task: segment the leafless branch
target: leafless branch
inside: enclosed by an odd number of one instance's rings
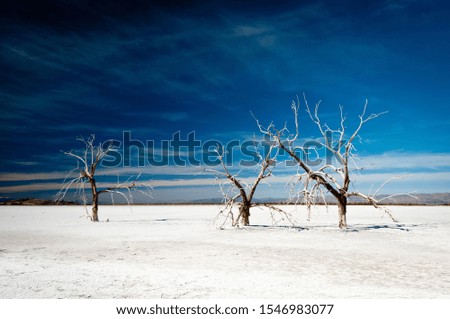
[[[299,166],[303,172],[292,178],[288,185],[290,190],[296,194],[290,196],[290,200],[306,205],[310,216],[311,208],[320,200],[326,203],[326,198],[324,190],[332,195],[337,201],[339,208],[339,227],[347,228],[346,213],[347,200],[351,196],[363,197],[376,208],[381,208],[374,197],[357,192],[353,192],[349,190],[351,183],[351,173],[360,171],[354,158],[354,140],[359,134],[364,124],[386,113],[384,112],[366,115],[368,103],[366,99],[356,128],[346,141],[346,118],[343,107],[339,105],[340,117],[339,129],[333,129],[321,121],[319,114],[320,100],[313,109],[309,105],[305,93],[303,95],[306,113],[318,129],[323,140],[322,146],[332,153],[338,165],[327,163],[316,170],[296,154],[294,145],[299,136],[299,99],[292,101],[291,108],[294,114],[295,135],[284,137],[285,132],[289,132],[286,125],[279,131],[272,122],[265,128],[255,117],[259,130],[263,133],[269,135],[271,140],[277,141],[278,147],[287,153]],[[333,139],[336,135],[338,139],[333,146]],[[389,210],[385,211],[393,218]],[[351,163],[355,168],[350,167]]]
[[[98,221],[98,198],[100,194],[108,193],[112,196],[115,194],[123,198],[130,205],[133,199],[131,191],[136,190],[141,193],[151,197],[151,192],[152,188],[150,184],[146,183],[137,183],[140,174],[135,177],[130,177],[124,182],[118,181],[115,185],[107,187],[103,189],[99,189],[95,177],[97,167],[108,153],[115,149],[114,145],[111,143],[104,149],[101,143],[95,146],[95,135],[92,134],[88,139],[79,136],[77,140],[84,143],[84,149],[81,156],[74,151],[63,152],[65,155],[75,158],[77,162],[77,167],[69,172],[64,181],[61,189],[55,196],[56,201],[60,201],[65,198],[69,190],[75,187],[79,196],[81,197],[84,203],[86,203],[85,184],[89,184],[92,195],[92,213],[90,217],[93,221]]]
[[[239,174],[232,173],[226,163],[224,156],[224,150],[215,149],[216,155],[220,163],[221,169],[204,168],[203,171],[212,173],[216,175],[216,180],[219,184],[219,188],[223,196],[224,207],[219,213],[215,220],[217,221],[219,217],[225,217],[225,221],[220,227],[222,228],[228,220],[232,220],[232,226],[237,226],[241,224],[245,226],[249,224],[250,208],[256,206],[253,202],[257,189],[264,181],[272,176],[273,170],[277,164],[276,160],[278,149],[275,143],[270,143],[265,154],[258,148],[256,150],[259,161],[257,164],[257,174],[254,180],[250,182],[243,178],[239,178]],[[233,208],[238,208],[239,214],[233,214]],[[255,141],[255,147],[261,145]],[[266,128],[261,127],[262,130]]]

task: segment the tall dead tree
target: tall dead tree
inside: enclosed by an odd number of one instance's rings
[[[379,201],[372,195],[367,195],[355,190],[350,190],[351,182],[351,173],[358,170],[354,157],[353,151],[355,150],[354,143],[365,123],[378,117],[387,112],[366,115],[368,103],[366,99],[362,112],[359,116],[359,122],[355,130],[348,135],[345,124],[346,119],[343,113],[343,107],[340,105],[340,128],[332,130],[327,124],[322,123],[318,113],[320,101],[315,105],[313,112],[309,106],[305,96],[304,100],[306,111],[312,121],[317,127],[321,135],[322,141],[317,141],[325,150],[332,154],[333,161],[316,168],[308,164],[297,151],[306,151],[295,144],[299,137],[299,100],[292,102],[291,107],[294,116],[295,134],[290,134],[286,125],[279,131],[272,122],[266,128],[255,118],[261,132],[268,135],[277,143],[278,147],[290,156],[298,165],[302,173],[297,174],[291,184],[293,190],[298,183],[302,183],[302,189],[296,192],[297,196],[302,199],[310,211],[311,206],[322,200],[326,203],[325,193],[331,194],[337,202],[338,208],[338,224],[340,228],[347,228],[347,205],[350,197],[360,197],[376,208],[382,210],[390,216],[392,220],[396,221],[388,209],[379,205]]]
[[[265,179],[269,178],[272,174],[273,170],[276,165],[276,153],[277,148],[274,144],[270,144],[266,150],[265,154],[258,152],[259,163],[255,163],[257,168],[257,175],[253,182],[248,181],[251,178],[244,178],[238,177],[239,173],[233,174],[230,171],[224,159],[224,153],[216,149],[217,155],[223,170],[205,169],[205,171],[216,173],[217,178],[220,182],[220,187],[224,200],[225,208],[218,214],[227,216],[225,221],[230,218],[233,226],[248,226],[250,223],[250,211],[251,207],[260,206],[267,206],[271,211],[274,210],[285,215],[289,220],[289,216],[282,210],[269,204],[259,203],[254,203],[254,196],[257,189]],[[236,217],[233,213],[233,207],[238,206],[239,213]],[[225,183],[223,181],[225,177]]]
[[[150,185],[143,183],[138,184],[137,181],[139,175],[134,178],[129,178],[124,182],[117,182],[99,190],[95,176],[99,165],[106,155],[117,148],[112,143],[108,143],[105,148],[102,143],[94,144],[96,136],[92,134],[88,139],[79,136],[77,140],[84,143],[84,149],[80,155],[73,151],[63,151],[65,155],[75,158],[77,163],[77,167],[70,171],[65,180],[63,186],[60,191],[56,194],[55,198],[58,202],[64,199],[70,189],[75,188],[85,204],[86,204],[85,186],[87,183],[91,191],[92,199],[92,214],[89,216],[92,222],[99,222],[98,215],[99,195],[106,193],[110,194],[113,201],[115,194],[121,196],[128,204],[132,204],[132,198],[131,191],[136,190],[147,196],[151,195],[151,189]]]

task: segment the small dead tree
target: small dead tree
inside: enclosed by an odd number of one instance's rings
[[[295,125],[295,134],[290,134],[286,125],[279,131],[272,122],[266,128],[255,118],[261,132],[268,135],[277,143],[278,147],[289,155],[298,165],[301,172],[296,175],[291,183],[291,189],[296,189],[296,184],[301,183],[302,187],[300,191],[296,191],[297,201],[302,198],[310,213],[311,206],[322,200],[326,203],[325,193],[331,194],[337,202],[338,208],[339,228],[347,228],[347,206],[349,197],[360,197],[376,208],[382,210],[390,216],[392,220],[396,221],[391,212],[386,207],[381,207],[375,195],[367,195],[355,190],[350,190],[351,182],[351,173],[359,170],[354,159],[354,142],[365,123],[380,116],[387,112],[366,115],[368,103],[366,99],[356,130],[347,135],[345,123],[346,119],[343,113],[343,107],[340,105],[340,128],[332,130],[327,124],[322,123],[318,113],[320,101],[315,105],[315,110],[311,110],[304,95],[304,100],[306,112],[318,129],[324,142],[318,142],[325,149],[332,154],[335,164],[327,162],[316,170],[295,151],[300,150],[305,153],[304,149],[295,145],[299,137],[299,100],[292,101],[291,108],[293,112]],[[333,137],[338,138],[333,145]]]
[[[118,182],[102,189],[98,189],[97,182],[95,176],[98,166],[105,157],[116,148],[111,142],[104,149],[103,143],[95,144],[95,135],[91,134],[89,138],[78,137],[77,140],[84,144],[84,149],[81,155],[73,151],[62,151],[66,155],[75,158],[77,163],[77,167],[70,171],[66,177],[60,191],[56,194],[55,199],[58,202],[62,201],[66,196],[70,189],[76,188],[78,194],[82,199],[84,204],[86,204],[85,185],[88,184],[92,195],[92,212],[89,218],[94,222],[99,222],[98,214],[99,194],[110,193],[113,203],[115,194],[125,199],[129,206],[132,202],[131,190],[135,190],[147,196],[151,195],[151,186],[145,183],[138,184],[137,181],[140,175],[128,178],[125,182]]]
[[[272,210],[285,215],[289,220],[289,215],[279,208],[265,203],[255,203],[253,198],[258,187],[263,181],[271,176],[274,168],[277,164],[276,160],[277,154],[277,146],[271,142],[265,153],[258,151],[257,155],[260,161],[256,164],[258,168],[256,177],[252,183],[246,182],[246,178],[240,178],[238,173],[232,174],[227,166],[224,157],[224,152],[217,149],[215,151],[222,167],[222,170],[208,169],[204,169],[204,171],[212,172],[216,174],[216,178],[220,181],[220,187],[224,202],[224,209],[220,211],[218,216],[225,215],[225,223],[230,218],[233,226],[248,226],[250,223],[250,211],[251,207],[260,206],[264,206]],[[233,209],[237,204],[239,213],[234,217]],[[227,178],[223,183],[223,177]]]

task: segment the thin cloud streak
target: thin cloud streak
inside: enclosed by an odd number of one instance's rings
[[[411,185],[421,186],[426,185],[434,192],[439,192],[438,187],[443,184],[450,185],[450,172],[434,172],[432,173],[427,173],[403,174],[395,175],[388,173],[382,173],[366,174],[359,176],[355,176],[353,180],[357,188],[362,188],[375,190],[385,182],[394,177],[399,177],[383,188],[388,191],[392,188],[390,184],[397,184],[396,189],[403,183],[409,186],[404,188],[411,188]],[[215,178],[198,178],[194,179],[180,179],[170,180],[164,179],[140,181],[155,188],[185,188],[188,192],[190,187],[197,187],[201,186],[216,187],[222,182],[229,183],[226,179],[219,180]],[[5,186],[0,187],[0,192],[6,194],[42,191],[52,191],[56,192],[61,189],[62,183],[34,183],[25,185]],[[291,180],[291,176],[276,176],[267,180],[262,186],[266,185],[270,187],[257,195],[260,197],[270,197],[272,193],[288,195],[286,185]],[[99,189],[118,185],[115,183],[98,183]],[[254,180],[254,178],[243,178],[241,181],[250,185]],[[75,185],[72,189],[76,189]]]
[[[440,170],[443,174],[450,170],[450,154],[410,154],[391,152],[379,155],[365,156],[359,160],[356,160],[358,167],[363,168],[363,171],[395,169],[396,170],[382,174],[392,175],[398,173],[403,174],[420,173],[424,170]],[[130,175],[149,175],[168,176],[168,177],[177,175],[196,176],[201,174],[214,175],[214,173],[208,172],[204,172],[204,167],[198,166],[185,166],[168,165],[164,166],[128,167],[104,168],[100,168],[97,172],[97,176],[108,177],[115,177],[119,176],[125,178]],[[51,180],[62,179],[66,177],[69,172],[49,172],[27,173],[6,173],[0,173],[0,182],[26,181],[41,180]],[[274,172],[275,175],[291,176],[297,170],[297,166],[288,166],[280,165]],[[244,176],[251,175],[255,167],[249,167],[241,171]],[[378,173],[364,173],[363,176],[377,176]],[[232,168],[233,170],[242,169],[236,162]],[[181,155],[189,155],[183,153]],[[220,170],[220,167],[215,168]]]
[[[362,156],[360,161],[356,161],[360,167],[370,170],[375,169],[398,169],[402,170],[411,169],[440,169],[445,168],[450,169],[450,154],[440,153],[442,154],[424,154],[389,152],[379,155]]]

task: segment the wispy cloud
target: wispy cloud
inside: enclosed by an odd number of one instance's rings
[[[262,47],[268,48],[273,46],[275,43],[276,37],[273,35],[269,35],[258,38],[258,41]]]
[[[139,181],[138,183],[149,185],[153,187],[184,187],[188,188],[194,186],[213,186],[216,184],[216,180],[213,178],[198,178],[194,179],[179,179],[169,180],[163,179],[147,180]],[[9,193],[7,194],[16,193],[32,192],[41,191],[55,191],[55,193],[61,189],[63,185],[62,183],[33,183],[29,184],[9,186],[0,186],[0,193]],[[98,189],[113,187],[117,185],[116,183],[108,182],[98,182],[97,185]],[[71,189],[75,190],[78,186],[74,184]]]
[[[34,166],[39,165],[39,162],[31,161],[15,161],[14,164],[22,166]]]
[[[442,188],[450,186],[450,172],[441,172],[425,173],[421,173],[393,175],[392,173],[367,173],[360,175],[354,175],[353,182],[357,189],[367,192],[371,190],[373,192],[386,181],[393,179],[378,193],[403,192],[409,192],[413,191],[420,192],[441,192],[447,190]],[[214,178],[207,177],[208,178],[165,179],[153,179],[142,181],[156,188],[185,188],[188,193],[191,187],[196,187],[205,186],[215,188],[221,182]],[[7,194],[43,191],[52,191],[56,192],[61,189],[62,183],[32,183],[30,184],[7,186],[0,186],[0,193]],[[270,187],[260,187],[259,195],[264,197],[270,197],[272,192],[288,195],[287,183],[291,180],[291,176],[281,176],[277,175],[264,182]],[[102,182],[97,184],[99,188],[112,187],[116,183],[106,182]],[[250,185],[255,181],[254,177],[241,178],[241,182]],[[228,183],[225,178],[221,181]]]
[[[0,182],[17,182],[30,181],[45,180],[49,180],[62,179],[66,177],[67,173],[59,172],[43,172],[41,173],[0,173]]]
[[[265,26],[255,26],[245,25],[241,25],[234,28],[234,35],[239,36],[248,37],[262,34],[267,32],[267,31],[271,29]]]
[[[368,170],[375,169],[381,170],[386,169],[397,169],[401,170],[418,169],[445,169],[450,170],[450,154],[443,153],[439,154],[427,153],[429,154],[419,153],[411,153],[389,152],[383,154],[366,156],[362,157],[358,164],[361,167]]]
[[[392,152],[377,155],[365,156],[360,159],[356,159],[359,168],[361,168],[365,171],[389,171],[384,174],[395,174],[395,172],[410,173],[433,170],[445,173],[450,171],[450,154],[428,154],[420,153],[416,154]],[[184,166],[174,165],[155,166],[98,168],[97,175],[102,177],[135,175],[140,174],[149,176],[154,175],[162,176],[166,175],[169,179],[173,176],[179,175],[196,176],[202,173],[204,167],[198,166],[192,166],[188,164]],[[5,182],[61,179],[66,177],[67,172],[59,172],[19,173],[0,173],[0,181]],[[296,166],[281,164],[275,171],[276,175],[292,174],[296,170]],[[239,167],[239,158],[233,164],[232,170],[236,170],[243,169],[243,174],[248,175],[258,167]],[[34,165],[34,162],[23,162],[22,165]],[[187,156],[192,154],[183,153],[182,155]]]
[[[11,186],[1,186],[0,189],[0,193],[6,194],[23,193],[35,192],[44,191],[55,191],[55,195],[57,191],[61,189],[62,185],[59,183],[34,183],[32,184],[17,185]]]
[[[31,56],[28,54],[23,50],[17,49],[13,47],[6,46],[9,50],[17,54],[22,57],[32,60],[40,60],[37,57]]]
[[[170,177],[176,175],[181,176],[179,175],[194,176],[200,174],[202,170],[200,167],[192,166],[156,166],[134,167],[123,167],[103,168],[99,167],[96,176],[107,177],[118,177],[126,178],[130,175],[163,175]],[[0,182],[16,182],[31,181],[54,180],[67,178],[69,171],[65,172],[49,172],[27,173],[0,173]]]
[[[173,122],[175,122],[187,119],[190,116],[185,112],[164,112],[159,114],[159,117],[166,120]]]
[[[385,1],[381,3],[381,8],[376,12],[380,13],[393,11],[396,12],[401,11],[418,2],[417,0],[385,0]]]

